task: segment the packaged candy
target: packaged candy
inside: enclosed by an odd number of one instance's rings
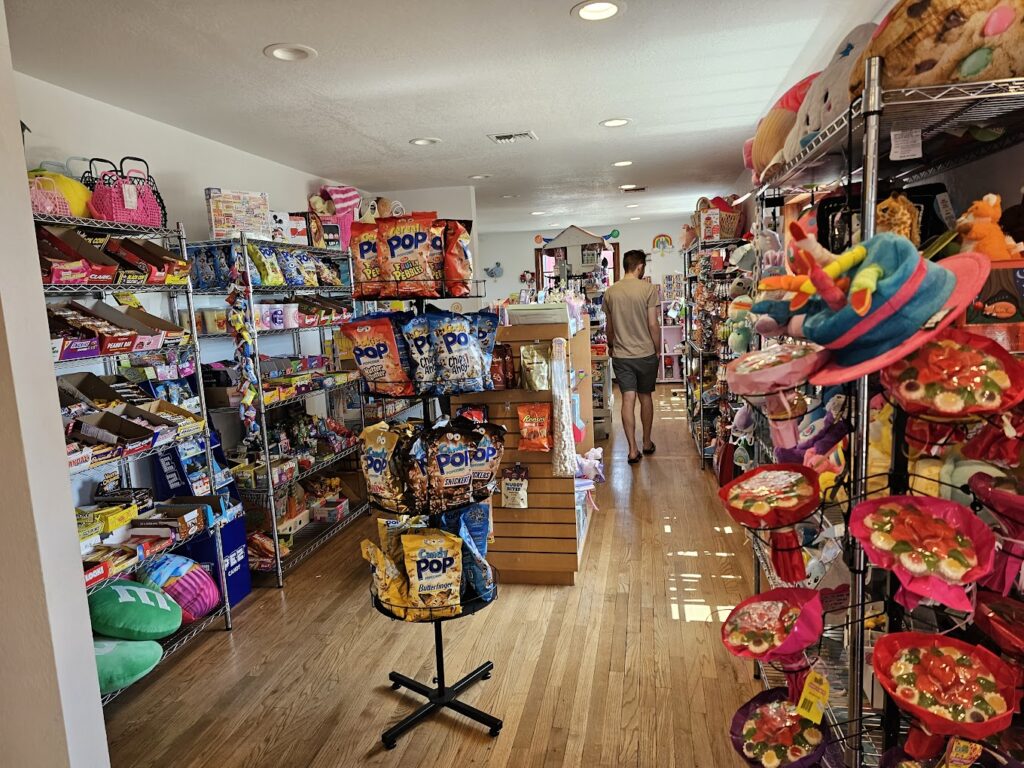
[[[514,467],[505,468],[502,472],[501,490],[502,496],[502,507],[516,509],[528,509],[528,468],[517,463]],[[493,536],[489,534],[489,541],[493,541]]]
[[[330,265],[321,259],[314,257],[308,257],[314,268],[318,284],[322,286],[343,286],[343,281],[337,271]]]
[[[445,395],[483,391],[483,360],[478,342],[470,319],[466,316],[444,311],[432,311],[427,313],[436,364],[434,393]]]
[[[523,389],[531,391],[543,391],[550,390],[550,369],[549,365],[550,351],[550,344],[524,344],[521,348],[521,369]]]
[[[395,453],[399,440],[399,435],[391,431],[385,421],[365,428],[359,437],[364,447],[360,455],[360,461],[370,498],[389,511],[398,512],[403,510],[402,485],[396,471]]]
[[[378,518],[378,533],[381,548],[390,560],[395,563],[402,575],[406,575],[404,570],[405,566],[404,551],[401,540],[402,535],[418,528],[426,528],[428,524],[426,516],[407,516],[403,515],[397,520]]]
[[[526,403],[517,406],[517,410],[520,429],[520,438],[517,450],[527,451],[550,452],[553,446],[552,431],[552,403]]]
[[[432,215],[415,214],[411,216],[382,218],[377,221],[377,255],[383,293],[400,297],[436,297],[440,295],[431,269],[429,256],[430,246],[430,229],[433,219]]]
[[[410,510],[417,512],[427,511],[427,502],[429,482],[427,468],[427,452],[422,436],[418,434],[405,441],[401,452],[402,476],[405,483],[405,491],[406,503]]]
[[[503,458],[505,428],[500,425],[489,423],[476,425],[482,436],[471,457],[472,467],[472,490],[474,499],[489,499],[497,485],[497,474]]]
[[[320,285],[317,265],[317,261],[305,251],[293,251],[293,256],[298,263],[299,270],[305,287],[317,287]]]
[[[444,281],[447,295],[451,297],[463,297],[471,294],[471,283],[473,276],[472,254],[470,249],[471,237],[463,225],[459,221],[448,220],[445,225]]]
[[[468,592],[468,597],[480,599],[485,602],[490,602],[495,594],[493,570],[476,544],[476,539],[468,527],[465,515],[463,514],[459,534],[463,544],[462,549],[463,580]],[[486,540],[486,531],[484,538]]]
[[[750,764],[771,768],[779,766],[794,766],[798,768],[817,765],[827,743],[821,726],[800,715],[796,704],[786,699],[786,688],[774,688],[757,695],[738,710],[732,721],[731,738],[734,747]]]
[[[488,409],[486,405],[463,405],[458,408],[457,413],[457,417],[463,417],[469,421],[481,424],[488,420]]]
[[[305,286],[305,279],[295,254],[282,248],[276,255],[277,261],[280,269],[283,275],[285,284],[294,287],[301,287]]]
[[[402,536],[406,568],[409,580],[409,594],[411,605],[427,607],[429,611],[410,610],[407,615],[408,620],[427,620],[460,614],[460,594],[462,578],[462,540],[457,536],[437,529],[425,529],[416,533],[409,533]]]
[[[481,556],[486,557],[491,523],[491,506],[489,500],[472,504],[463,511],[461,516],[463,525],[468,532],[468,536],[475,545]]]
[[[499,319],[496,313],[482,311],[470,315],[477,338],[483,362],[484,387],[487,391],[495,388],[491,375],[492,361]]]
[[[387,607],[392,614],[399,618],[406,618],[405,606],[410,604],[406,579],[399,570],[395,562],[370,540],[363,540],[361,544],[362,557],[369,562],[378,599]],[[402,561],[404,565],[404,552]]]
[[[401,326],[402,333],[408,345],[412,363],[417,392],[421,394],[430,392],[434,389],[436,365],[435,356],[431,341],[429,322],[426,315],[417,315],[412,317]]]
[[[377,245],[377,233],[378,229],[376,223],[353,222],[351,230],[350,248],[354,273],[353,278],[353,297],[359,299],[365,299],[377,297],[381,294],[380,267],[378,262]]]
[[[270,246],[247,243],[247,250],[248,255],[260,276],[261,286],[280,286],[285,285],[285,280],[274,251]]]
[[[434,513],[472,502],[472,468],[471,457],[481,438],[478,432],[450,424],[429,430],[424,435],[427,457],[427,470],[430,492],[430,508]]]
[[[390,318],[383,316],[369,316],[340,326],[340,331],[352,342],[354,359],[362,375],[367,382],[369,391],[378,394],[398,396],[410,396],[414,394],[414,386],[402,364],[402,350]]]
[[[438,220],[433,222],[430,228],[430,248],[428,259],[435,281],[431,284],[433,289],[437,291],[437,295],[441,295],[441,285],[444,274],[444,245],[445,227],[443,221]]]

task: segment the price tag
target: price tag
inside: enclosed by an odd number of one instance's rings
[[[943,222],[949,230],[955,230],[957,218],[952,202],[948,193],[944,192],[936,195],[935,203]]]
[[[968,768],[974,765],[984,752],[983,747],[979,744],[962,739],[954,736],[950,741],[947,748],[945,759],[945,768]]]
[[[142,304],[136,295],[127,291],[113,292],[113,297],[118,304],[122,306],[137,308],[142,309]]]
[[[828,679],[820,672],[812,670],[806,679],[797,709],[799,714],[817,724],[822,722],[829,698],[830,686]]]
[[[121,188],[122,190],[125,210],[134,210],[138,208],[138,188],[133,184],[124,184]]]
[[[895,161],[917,159],[923,157],[922,144],[922,135],[920,129],[910,129],[908,130],[892,130],[890,138],[891,143],[890,160]]]

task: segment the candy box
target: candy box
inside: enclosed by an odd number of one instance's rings
[[[131,529],[133,535],[148,536],[161,536],[164,529],[169,529],[180,539],[193,535],[206,528],[206,523],[204,511],[200,506],[189,504],[157,504],[154,513],[146,517],[137,518]]]
[[[83,557],[83,564],[89,573],[93,573],[92,579],[93,583],[112,577],[139,563],[138,553],[132,548],[122,548],[118,546],[100,546],[93,549],[90,553]],[[95,579],[95,571],[97,567],[102,568],[103,576]]]
[[[121,527],[129,524],[138,515],[138,507],[132,503],[128,505],[118,505],[103,507],[93,505],[81,508],[75,512],[92,513],[97,521],[102,525],[102,533],[110,533]]]
[[[186,332],[185,328],[175,324],[165,319],[147,312],[137,307],[126,307],[125,313],[145,326],[163,334],[163,346],[180,344],[184,339]]]
[[[155,433],[150,429],[137,424],[111,412],[103,412],[84,415],[76,420],[76,432],[100,442],[121,447],[123,456],[129,456],[149,449],[154,443]]]
[[[349,502],[346,498],[334,496],[329,496],[316,505],[311,508],[311,514],[313,521],[333,523],[341,521],[348,515],[349,509]]]
[[[178,428],[175,422],[171,421],[143,408],[128,404],[120,404],[109,409],[107,412],[133,422],[143,422],[140,426],[150,429],[155,435],[151,447],[158,447],[174,441],[178,433]]]
[[[130,351],[135,352],[148,351],[158,349],[163,345],[164,335],[162,331],[157,330],[105,303],[98,301],[76,301],[71,303],[71,307],[106,321],[119,327],[132,331],[136,334]]]
[[[168,536],[131,536],[119,546],[124,550],[134,549],[139,560],[143,560],[170,548],[174,541],[172,537]]]
[[[77,372],[56,377],[59,390],[68,394],[77,401],[84,402],[93,407],[101,408],[127,400],[113,386],[102,378],[91,372]]]
[[[89,467],[91,460],[92,450],[89,446],[76,442],[69,442],[65,444],[69,470],[72,474],[78,471]]]
[[[170,498],[166,503],[177,505],[189,505],[193,506],[201,511],[205,520],[207,527],[212,527],[217,519],[225,514],[226,506],[223,500],[220,496],[213,495],[209,496],[179,496]]]
[[[87,283],[89,275],[89,264],[83,259],[70,257],[48,241],[41,239],[37,239],[38,255],[44,284],[82,284]]]
[[[84,574],[84,586],[88,588],[103,581],[111,576],[111,566],[110,562],[104,560],[99,562],[83,560]]]
[[[165,284],[167,276],[167,264],[162,260],[152,258],[140,242],[127,239],[118,240],[113,238],[107,241],[105,249],[107,254],[126,263],[141,274],[141,282],[151,284]]]
[[[92,284],[112,284],[119,264],[79,235],[73,227],[38,226],[36,238],[44,240],[52,245],[70,260],[83,260],[88,268],[87,283]]]
[[[292,535],[304,528],[310,523],[311,511],[307,508],[295,517],[284,520],[277,525],[278,534],[283,536]]]
[[[192,412],[163,400],[152,400],[139,407],[155,415],[173,422],[177,425],[177,438],[180,440],[197,435],[205,429],[205,419],[199,418]]]

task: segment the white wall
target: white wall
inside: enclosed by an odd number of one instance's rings
[[[480,245],[477,256],[477,267],[481,277],[485,276],[483,269],[501,261],[504,273],[500,279],[487,278],[487,293],[490,298],[503,299],[513,292],[517,294],[522,286],[518,279],[521,272],[535,269],[534,249],[538,247],[534,237],[539,234],[550,239],[561,231],[551,229],[532,232],[484,233],[480,235]],[[673,241],[672,249],[665,255],[654,252],[649,261],[647,273],[655,283],[660,283],[664,274],[682,271],[682,260],[678,252],[680,232],[683,224],[689,221],[688,217],[682,217],[647,221],[619,223],[586,228],[590,231],[603,236],[615,229],[619,230],[620,236],[609,242],[619,242],[620,254],[633,249],[640,249],[651,253],[653,239],[660,234],[669,234]]]
[[[72,155],[106,158],[116,162],[124,155],[139,156],[147,160],[167,206],[169,222],[183,221],[190,240],[203,240],[209,237],[204,191],[206,187],[268,192],[271,210],[306,210],[308,195],[320,188],[322,179],[226,145],[81,95],[19,73],[14,73],[20,119],[33,131],[26,138],[27,165],[33,167],[43,160],[62,160]]]

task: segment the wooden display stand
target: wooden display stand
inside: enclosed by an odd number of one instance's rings
[[[479,404],[488,406],[489,420],[507,428],[502,470],[520,463],[529,471],[528,510],[502,507],[500,491],[492,499],[495,540],[488,548],[487,558],[501,573],[503,583],[574,585],[588,525],[579,526],[576,510],[575,478],[554,476],[551,453],[519,451],[518,404],[553,401],[551,391],[534,392],[518,388],[454,396],[452,405]],[[585,316],[582,330],[570,338],[568,323],[504,326],[498,329],[497,342],[512,345],[518,380],[521,347],[525,344],[549,342],[556,338],[570,339],[567,370],[583,371],[574,390],[580,395],[580,414],[585,425],[583,440],[576,445],[577,453],[584,453],[594,446],[589,320]]]

